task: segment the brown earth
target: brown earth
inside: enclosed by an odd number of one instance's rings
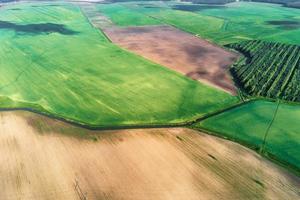
[[[105,33],[113,42],[126,49],[142,56],[157,63],[177,71],[190,77],[196,79],[225,90],[235,95],[236,90],[233,82],[229,74],[228,69],[238,57],[238,55],[234,53],[212,44],[207,41],[169,26],[146,26],[144,27],[132,27],[124,28],[116,27],[104,28],[103,30]]]
[[[300,199],[300,179],[290,174],[282,168],[276,166],[250,150],[231,142],[184,128],[127,130],[109,131],[90,131],[31,113],[19,112],[0,112],[0,200],[54,200],[94,199],[152,199],[157,200],[194,199]]]

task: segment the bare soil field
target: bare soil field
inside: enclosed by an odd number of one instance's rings
[[[169,26],[147,26],[145,27],[135,27],[121,28],[117,27],[105,28],[103,29],[106,34],[113,42],[126,49],[164,66],[177,71],[194,79],[199,80],[217,87],[234,94],[236,89],[230,75],[229,76],[228,68],[238,57],[238,55],[208,42],[208,41],[199,38]]]
[[[300,199],[300,179],[262,158],[254,152],[234,143],[185,128],[124,130],[112,131],[92,131],[72,126],[62,122],[31,113],[17,111],[19,112],[0,112],[0,200],[27,200],[53,199],[58,200],[91,199],[95,200],[104,199],[153,199],[158,200],[195,199]]]

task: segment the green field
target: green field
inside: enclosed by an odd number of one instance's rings
[[[248,95],[265,97],[277,99],[281,99],[291,101],[300,101],[300,88],[299,84],[300,70],[300,46],[296,45],[289,45],[281,43],[268,42],[257,40],[250,41],[242,42],[228,45],[228,47],[233,48],[245,55],[231,67],[230,71],[234,78],[237,85],[239,85],[240,89]]]
[[[161,124],[178,123],[195,118],[236,103],[238,99],[224,92],[212,88],[187,78],[177,73],[121,49],[109,42],[100,31],[91,26],[78,7],[68,4],[57,3],[49,4],[26,3],[2,7],[0,9],[0,108],[28,108],[87,125],[108,127],[130,125]]]
[[[130,4],[118,3],[114,3],[116,4],[100,4],[97,6],[99,10],[109,16],[109,17],[113,22],[119,26],[129,26],[133,25],[137,26],[150,25],[157,25],[161,24],[159,21],[149,16],[147,16],[147,12],[151,12],[151,8],[142,9],[142,7],[137,7],[138,9],[136,10],[135,6]]]
[[[258,149],[262,147],[263,142],[266,131],[271,122],[278,103],[260,100],[248,103],[236,108],[207,119],[195,125],[196,128],[204,129],[230,139],[241,143],[256,149]],[[300,173],[300,133],[299,135],[300,126],[299,122],[300,116],[300,105],[292,105],[280,103],[278,109],[277,114],[267,135],[266,140],[265,150],[269,155],[271,157],[291,167]]]
[[[98,5],[99,11],[111,18],[112,21],[118,25],[125,26],[164,24],[169,24],[191,33],[199,35],[214,42],[222,45],[246,40],[259,39],[270,41],[281,42],[293,44],[300,44],[300,16],[300,9],[288,8],[273,4],[256,3],[242,2],[232,3],[225,6],[213,6],[178,3],[172,2],[145,2],[147,3],[135,2],[118,4]],[[125,13],[120,17],[117,13]]]

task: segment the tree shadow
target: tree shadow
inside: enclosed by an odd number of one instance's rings
[[[299,21],[291,20],[273,20],[269,21],[266,21],[267,24],[270,25],[276,26],[282,29],[289,30],[291,30],[300,28],[300,23]]]
[[[222,9],[220,8],[224,9],[228,7],[225,6],[217,5],[208,5],[190,4],[192,5],[188,4],[179,4],[172,6],[172,9],[176,10],[187,11],[194,12],[201,11],[209,9]]]
[[[17,1],[15,0],[0,0],[0,3],[6,3],[14,1]]]
[[[0,19],[0,29],[8,29],[13,30],[16,32],[26,33],[35,34],[42,34],[59,33],[65,35],[73,35],[79,33],[65,27],[65,25],[52,23],[48,23],[32,24],[18,24],[6,21],[1,21]]]

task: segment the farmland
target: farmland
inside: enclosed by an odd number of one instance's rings
[[[271,98],[280,99],[291,101],[300,101],[300,87],[299,83],[300,77],[300,46],[294,45],[288,45],[280,43],[273,43],[256,40],[253,41],[231,44],[227,46],[234,49],[244,54],[246,56],[232,66],[231,71],[237,83],[244,92],[253,96],[259,96]]]
[[[299,9],[283,7],[276,4],[271,4],[242,2],[232,3],[220,6],[212,6],[181,3],[176,3],[172,2],[153,2],[139,3],[133,2],[129,3],[117,4],[98,5],[98,10],[110,18],[116,24],[122,26],[151,25],[149,24],[168,24],[176,27],[180,29],[200,36],[221,45],[248,40],[259,39],[274,42],[279,42],[291,44],[300,44],[300,39],[298,36],[300,33],[300,26],[299,21],[300,11]],[[129,13],[119,18],[117,13],[125,12]],[[133,17],[137,15],[141,15],[139,18]]]
[[[203,128],[219,135],[244,144],[258,150],[262,147],[264,138],[269,125],[272,120],[278,104],[273,102],[259,100],[242,105],[239,107],[207,119],[194,126]],[[266,153],[270,157],[283,163],[292,168],[300,174],[300,138],[299,131],[300,127],[298,121],[300,117],[300,105],[291,105],[283,103],[279,105],[276,116],[268,133],[266,139],[265,149]]]
[[[53,199],[63,200],[112,199],[171,199],[259,199],[300,199],[300,85],[300,9],[289,8],[273,4],[246,2],[237,2],[221,5],[201,5],[188,2],[172,1],[158,1],[86,0],[60,1],[19,1],[0,5],[0,186],[0,200]],[[221,2],[233,0],[217,0],[209,3]],[[186,0],[196,2],[200,0]]]
[[[128,26],[132,25],[136,26],[149,25],[156,25],[161,24],[158,20],[151,18],[153,17],[148,16],[141,10],[137,11],[133,8],[126,6],[128,4],[123,4],[125,5],[118,3],[114,4],[106,4],[108,5],[99,4],[98,7],[99,8],[101,12],[105,13],[116,25],[121,26]],[[94,11],[97,12],[97,10]]]
[[[27,108],[71,121],[95,127],[114,127],[132,125],[170,124],[179,123],[201,116],[237,102],[237,98],[226,93],[187,78],[182,75],[123,50],[108,41],[100,31],[92,27],[77,6],[65,3],[55,4],[21,3],[14,5],[1,7],[0,18],[0,77],[1,81],[0,90],[1,108]]]
[[[98,5],[98,10],[119,27],[112,25],[111,29],[106,27],[104,31],[113,41],[130,50],[144,56],[149,46],[154,45],[156,41],[151,41],[151,37],[144,37],[142,41],[144,45],[138,45],[138,37],[150,33],[158,27],[169,25],[212,41],[238,51],[244,56],[230,68],[236,84],[247,98],[262,97],[292,101],[298,101],[298,89],[299,47],[294,44],[299,44],[297,37],[299,31],[298,22],[299,10],[281,7],[273,4],[241,3],[228,4],[223,6],[208,6],[185,4],[180,4],[172,2],[150,2],[145,3],[129,3],[117,4],[117,10],[125,10],[144,15],[146,19],[157,20],[150,24],[146,21],[141,21],[133,15],[124,15],[121,21],[114,17],[116,4]],[[273,159],[299,174],[299,140],[297,132],[297,122],[289,119],[295,119],[299,117],[297,112],[291,112],[292,110],[297,111],[300,106],[280,103],[278,116],[273,120],[274,114],[278,104],[270,101],[258,100],[229,110],[208,118],[191,127],[199,128],[246,145],[262,153],[267,157]],[[270,130],[270,136],[264,146],[264,138],[271,121],[273,126]],[[161,53],[155,57],[147,57],[152,60],[158,60],[157,57],[163,57],[162,50],[158,46],[157,51]],[[240,119],[240,124],[230,123]],[[172,61],[167,61],[162,65],[168,65]],[[127,36],[132,37],[132,43],[128,40]],[[170,38],[174,34],[167,34]],[[155,39],[161,37],[156,34]]]
[[[236,89],[229,72],[229,67],[236,61],[238,57],[237,53],[231,52],[210,43],[204,40],[169,26],[143,26],[141,27],[135,27],[121,28],[117,27],[105,28],[103,30],[106,35],[116,44],[148,59],[195,79],[228,92],[232,94],[236,94]]]
[[[1,191],[0,200],[23,199],[38,200],[42,199],[73,200],[86,198],[91,199],[153,199],[157,200],[174,199],[196,199],[200,196],[209,199],[275,199],[299,199],[299,191],[300,179],[292,175],[282,168],[275,165],[250,150],[232,142],[184,128],[120,130],[114,131],[91,131],[28,112],[17,111],[12,112],[0,112],[0,145],[1,153],[0,162],[1,168],[0,172],[1,180],[0,185]]]

